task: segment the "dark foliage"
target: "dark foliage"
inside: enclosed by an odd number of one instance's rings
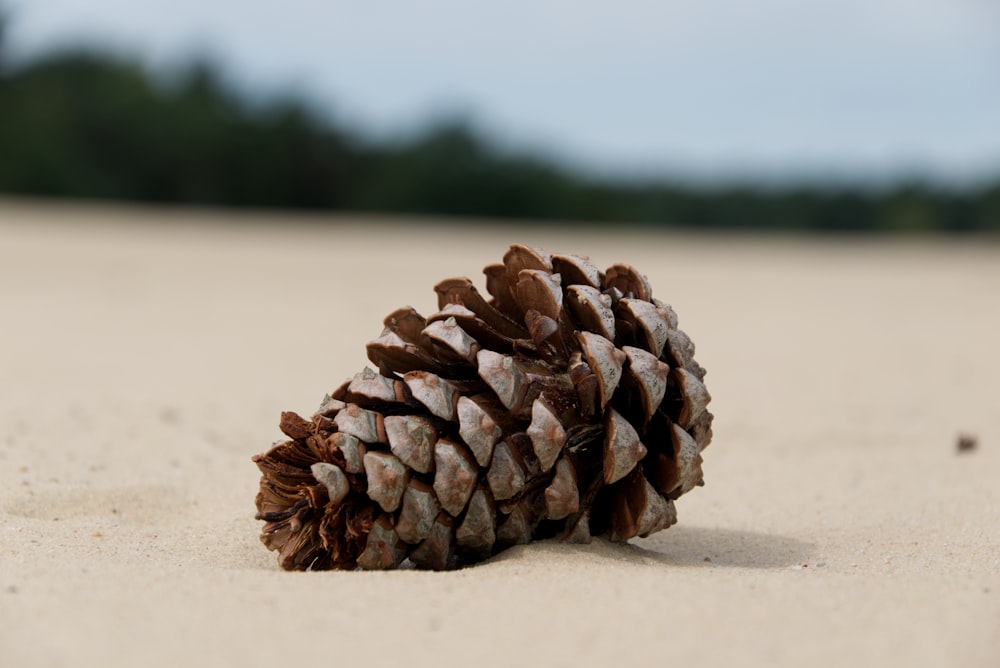
[[[486,142],[460,122],[438,124],[410,141],[378,144],[361,139],[317,115],[297,99],[280,99],[261,106],[249,104],[222,82],[213,67],[193,66],[171,83],[159,80],[137,63],[91,52],[60,53],[14,68],[5,64],[0,20],[0,192],[39,196],[119,199],[132,201],[573,220],[663,223],[720,228],[854,230],[1000,230],[1000,183],[974,190],[954,192],[913,184],[882,192],[798,187],[784,190],[737,187],[699,188],[666,183],[621,184],[580,177],[538,157],[507,154]]]

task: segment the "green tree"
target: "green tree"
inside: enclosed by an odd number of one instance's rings
[[[913,182],[884,192],[816,187],[761,188],[753,185],[696,186],[660,181],[615,181],[583,177],[538,156],[502,150],[461,119],[446,119],[407,141],[374,143],[339,126],[295,97],[278,97],[253,104],[235,91],[211,62],[197,62],[167,78],[154,76],[138,61],[91,51],[60,51],[16,67],[7,60],[5,29],[10,23],[0,7],[0,192],[47,196],[88,197],[142,201],[349,210],[582,221],[614,221],[737,229],[808,229],[832,232],[883,231],[1000,231],[1000,182],[975,190],[947,190]]]

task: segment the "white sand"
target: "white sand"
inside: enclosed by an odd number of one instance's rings
[[[366,665],[508,666],[665,665],[775,666],[999,666],[1000,650],[1000,247],[997,241],[748,239],[681,234],[462,225],[436,226],[413,220],[378,226],[365,219],[308,220],[284,215],[214,214],[0,202],[0,662],[3,666]],[[259,541],[252,503],[259,476],[248,458],[270,446],[281,409],[310,413],[324,393],[364,366],[364,343],[378,334],[384,314],[405,303],[431,313],[437,279],[478,273],[514,240],[592,256],[601,266],[625,260],[649,275],[657,295],[674,305],[700,353],[717,418],[713,445],[705,452],[707,485],[680,499],[678,526],[627,546],[536,544],[506,552],[483,565],[453,573],[283,573]],[[978,450],[958,456],[954,442],[961,431],[978,436]]]

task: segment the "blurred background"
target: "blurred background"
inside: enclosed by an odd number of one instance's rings
[[[994,0],[781,0],[700,2],[509,0],[503,3],[281,0],[250,3],[222,0],[0,0],[0,195],[25,197],[121,200],[136,202],[577,221],[612,221],[710,228],[960,232],[1000,230],[1000,7]]]

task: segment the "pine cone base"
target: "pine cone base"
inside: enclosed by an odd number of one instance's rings
[[[647,278],[625,264],[600,271],[585,258],[513,245],[498,264],[485,267],[487,299],[466,279],[448,279],[436,285],[439,311],[426,319],[408,306],[388,315],[382,335],[367,345],[368,356],[378,371],[367,368],[330,394],[310,419],[283,412],[279,428],[288,438],[254,460],[262,474],[256,516],[265,522],[261,538],[284,569],[390,569],[408,560],[418,567],[442,570],[479,562],[508,547],[546,538],[585,543],[598,534],[619,542],[665,529],[677,521],[674,500],[702,483],[701,452],[713,438],[704,370],[694,359],[694,347],[670,306],[654,298]]]

